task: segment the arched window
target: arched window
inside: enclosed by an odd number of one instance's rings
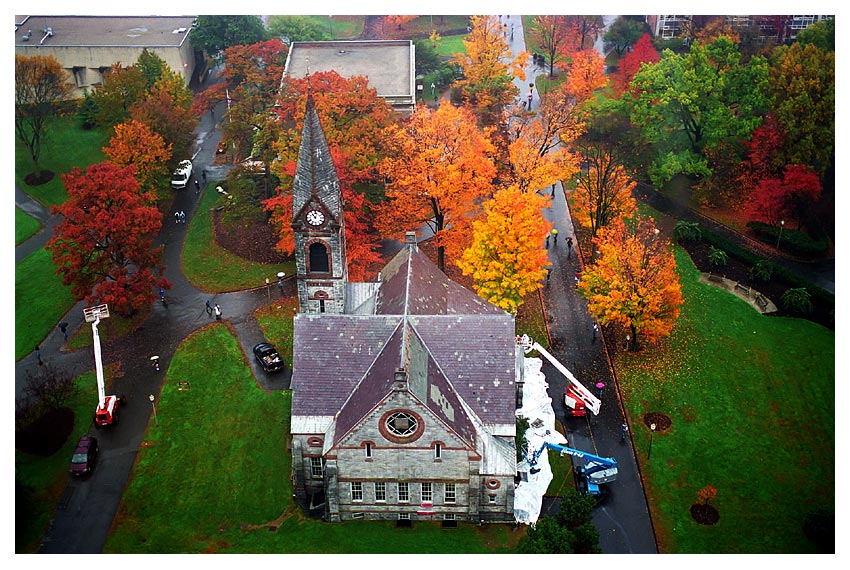
[[[309,249],[309,269],[311,272],[322,273],[330,273],[328,250],[324,244],[320,242],[315,242],[310,244]]]

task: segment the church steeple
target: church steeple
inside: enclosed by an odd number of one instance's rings
[[[300,311],[308,313],[320,313],[343,314],[345,307],[345,293],[348,275],[343,210],[343,202],[339,180],[317,112],[311,91],[308,86],[305,116],[300,149],[293,184],[292,222],[295,244],[296,276],[299,297]]]

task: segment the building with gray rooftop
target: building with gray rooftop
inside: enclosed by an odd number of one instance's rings
[[[75,88],[74,97],[81,97],[94,86],[102,84],[104,74],[117,62],[125,67],[134,65],[145,48],[165,61],[173,72],[180,73],[188,85],[195,71],[196,53],[189,40],[195,16],[15,16],[15,54],[25,56],[53,56],[63,66]]]
[[[291,43],[284,71],[284,77],[302,78],[309,73],[325,71],[334,71],[347,79],[358,75],[367,77],[369,85],[399,113],[406,116],[412,113],[415,107],[415,46],[411,40],[363,40],[359,41],[296,42]]]
[[[300,312],[294,317],[291,440],[293,489],[301,504],[330,521],[372,519],[513,520],[518,362],[514,317],[447,278],[419,248],[411,231],[404,248],[386,264],[375,283],[348,283],[341,190],[312,98],[309,94],[293,189],[293,225]]]

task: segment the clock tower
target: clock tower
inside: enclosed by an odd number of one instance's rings
[[[309,87],[301,143],[293,184],[292,224],[295,244],[296,278],[300,312],[314,314],[343,314],[345,306],[345,291],[348,278],[342,194],[339,181],[319,119]]]

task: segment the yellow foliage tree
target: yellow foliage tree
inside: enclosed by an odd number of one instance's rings
[[[494,150],[487,134],[478,129],[474,115],[467,109],[443,102],[435,112],[424,106],[419,106],[410,119],[401,125],[393,124],[386,129],[384,138],[389,156],[380,163],[379,170],[388,181],[385,201],[375,208],[375,226],[384,238],[399,238],[406,230],[416,230],[426,223],[431,227],[437,249],[437,264],[441,269],[445,269],[445,255],[455,260],[471,241],[470,223],[479,212],[481,199],[491,196],[496,169],[491,157]]]
[[[581,225],[590,229],[592,235],[596,235],[599,230],[617,218],[633,216],[636,208],[636,203],[631,193],[636,184],[627,173],[623,166],[614,160],[610,154],[595,147],[587,147],[585,158],[589,164],[588,170],[577,177],[576,189],[571,192],[572,213]]]
[[[601,324],[618,323],[629,328],[631,335],[630,350],[638,347],[638,334],[650,343],[669,335],[678,316],[683,300],[671,244],[662,238],[651,219],[637,220],[627,225],[621,217],[600,230],[594,241],[600,253],[598,260],[585,268],[577,287],[588,303],[588,310]]]
[[[516,186],[511,186],[497,192],[485,205],[486,217],[473,222],[473,241],[457,264],[465,275],[471,275],[475,281],[474,287],[479,296],[515,315],[527,294],[537,289],[545,277],[549,264],[543,242],[552,225],[543,218],[541,211],[549,199],[533,193],[525,193]]]
[[[553,135],[544,125],[543,120],[538,118],[531,121],[522,129],[517,137],[509,146],[509,154],[513,177],[513,181],[522,192],[535,192],[559,181],[570,178],[579,171],[579,158],[564,145],[552,146]]]
[[[484,124],[491,125],[496,123],[501,116],[501,108],[513,102],[519,91],[512,81],[514,77],[524,81],[526,76],[523,68],[527,64],[528,53],[523,51],[514,56],[509,48],[508,41],[503,28],[495,16],[471,16],[472,30],[464,41],[465,53],[454,54],[455,61],[463,71],[463,78],[454,83],[460,88],[464,100],[473,106]]]

